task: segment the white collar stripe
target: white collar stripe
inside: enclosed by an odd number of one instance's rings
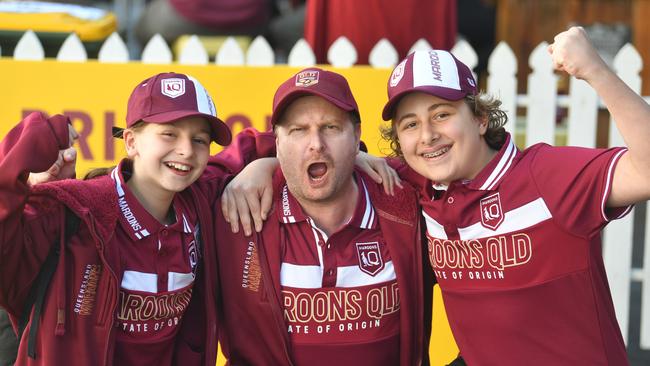
[[[506,165],[501,171],[494,181],[487,189],[490,190],[494,188],[502,178],[509,169],[516,155],[517,150],[515,148],[507,161]]]
[[[372,227],[374,216],[374,209],[371,203],[368,191],[365,184],[362,179],[362,187],[363,187],[366,204],[364,215],[360,225],[360,227],[364,229],[368,229]]]
[[[311,218],[308,218],[308,222],[309,222],[312,229],[312,232],[314,236],[314,245],[316,245],[317,250],[318,254],[320,273],[320,278],[322,278],[324,264],[323,259],[322,247],[318,244],[321,236],[322,236],[323,240],[327,242],[328,238],[327,235],[321,230],[317,227]]]
[[[118,196],[119,197],[123,197],[125,193],[121,186],[121,181],[119,177],[118,170],[117,166],[116,168],[113,169],[111,173],[111,177],[113,178],[116,184],[116,189]]]
[[[515,146],[512,140],[510,140],[506,150],[495,168],[480,188],[480,190],[484,190],[489,189],[488,187],[492,186],[502,177],[504,172],[510,167],[510,164],[516,152]]]
[[[606,202],[609,195],[610,186],[613,180],[614,167],[623,154],[628,150],[624,149],[619,151],[610,162],[607,173],[606,184],[604,191],[604,194],[601,200],[601,214],[603,218],[606,222],[610,222],[610,218],[606,215]],[[617,218],[621,217],[628,213],[631,208],[629,205],[628,209],[624,210],[623,214]]]
[[[182,214],[184,230],[185,233],[191,233],[192,231],[190,226],[185,215],[183,214]]]

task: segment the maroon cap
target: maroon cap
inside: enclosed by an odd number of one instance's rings
[[[231,132],[227,125],[216,116],[216,109],[213,101],[203,86],[194,78],[183,74],[173,73],[160,73],[139,83],[130,96],[127,109],[126,124],[127,128],[132,126],[140,120],[150,123],[170,123],[183,118],[196,116],[205,118],[210,123],[212,140],[221,145],[228,145],[232,138]],[[122,128],[113,128],[113,136],[121,136]]]
[[[359,109],[346,79],[341,75],[337,73],[316,68],[308,68],[302,70],[281,84],[274,95],[273,106],[273,113],[271,119],[271,123],[275,125],[282,114],[289,104],[301,96],[310,95],[318,96],[323,98],[340,108],[348,112],[354,111],[359,115]]]
[[[470,69],[449,52],[442,50],[431,50],[427,51],[416,51],[410,54],[395,67],[388,82],[388,101],[383,110],[382,116],[384,120],[389,120],[393,117],[395,108],[400,99],[406,94],[415,91],[423,92],[446,100],[455,101],[463,98],[468,95],[475,95],[478,91],[476,82]]]

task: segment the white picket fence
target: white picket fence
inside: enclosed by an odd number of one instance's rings
[[[597,95],[585,82],[571,78],[568,95],[557,95],[557,76],[553,71],[552,63],[546,51],[547,43],[541,43],[530,55],[529,62],[532,72],[528,77],[528,93],[523,95],[517,94],[517,59],[509,46],[502,42],[495,47],[489,59],[488,70],[487,91],[500,98],[511,122],[506,126],[510,133],[516,134],[520,128],[524,128],[527,146],[538,142],[555,143],[556,130],[555,111],[557,107],[568,108],[567,144],[595,148],[596,140],[597,112],[602,106]],[[625,218],[609,224],[604,233],[604,258],[619,323],[627,342],[630,305],[630,287],[632,282],[642,282],[642,301],[640,345],[642,349],[650,350],[650,245],[645,245],[644,258],[645,268],[632,268],[633,213]],[[140,61],[144,63],[166,64],[174,62],[181,64],[204,65],[210,63],[208,54],[196,35],[191,37],[175,60],[171,51],[161,36],[155,35],[145,47]],[[218,65],[271,66],[275,64],[275,55],[268,42],[262,37],[256,37],[247,50],[242,50],[233,38],[228,38],[219,50],[214,61]],[[635,91],[641,91],[641,80],[639,73],[642,68],[642,59],[633,46],[627,43],[618,53],[613,62],[613,66],[623,80]],[[328,51],[328,62],[335,67],[351,67],[357,62],[357,53],[350,41],[341,36]],[[105,42],[98,53],[98,62],[121,63],[129,61],[129,54],[125,44],[118,34],[114,33]],[[19,60],[44,60],[44,50],[36,35],[29,30],[21,38],[14,51],[13,58]],[[390,68],[399,62],[397,52],[388,40],[380,40],[369,55],[369,62],[373,67]],[[87,55],[83,45],[77,36],[73,34],[66,39],[57,55],[57,60],[71,62],[86,62]],[[290,66],[305,67],[314,65],[316,60],[313,52],[305,40],[299,40],[289,54],[287,62]],[[461,60],[473,68],[478,64],[478,56],[467,42],[459,41],[451,51]],[[610,123],[609,146],[619,146],[625,144],[614,125]],[[411,50],[432,48],[423,38],[414,44]],[[650,215],[647,215],[644,243],[650,242]],[[517,107],[526,107],[526,116],[516,116]]]

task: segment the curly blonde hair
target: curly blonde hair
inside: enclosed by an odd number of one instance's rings
[[[480,93],[476,95],[467,95],[463,100],[473,113],[475,117],[488,120],[488,126],[484,138],[489,147],[495,150],[499,150],[505,142],[507,134],[504,127],[508,120],[507,114],[500,108],[502,102],[498,99],[485,93]],[[383,139],[389,142],[391,150],[390,156],[397,157],[403,157],[397,133],[395,124],[393,120],[390,125],[381,126],[380,131]]]

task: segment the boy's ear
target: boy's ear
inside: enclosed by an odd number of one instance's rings
[[[478,122],[479,124],[480,134],[483,135],[486,133],[489,125],[489,121],[487,116],[483,117],[476,117],[477,124]]]
[[[125,145],[126,149],[127,157],[132,158],[136,155],[137,155],[137,151],[135,135],[134,131],[129,129],[124,129],[123,132],[123,138]]]

